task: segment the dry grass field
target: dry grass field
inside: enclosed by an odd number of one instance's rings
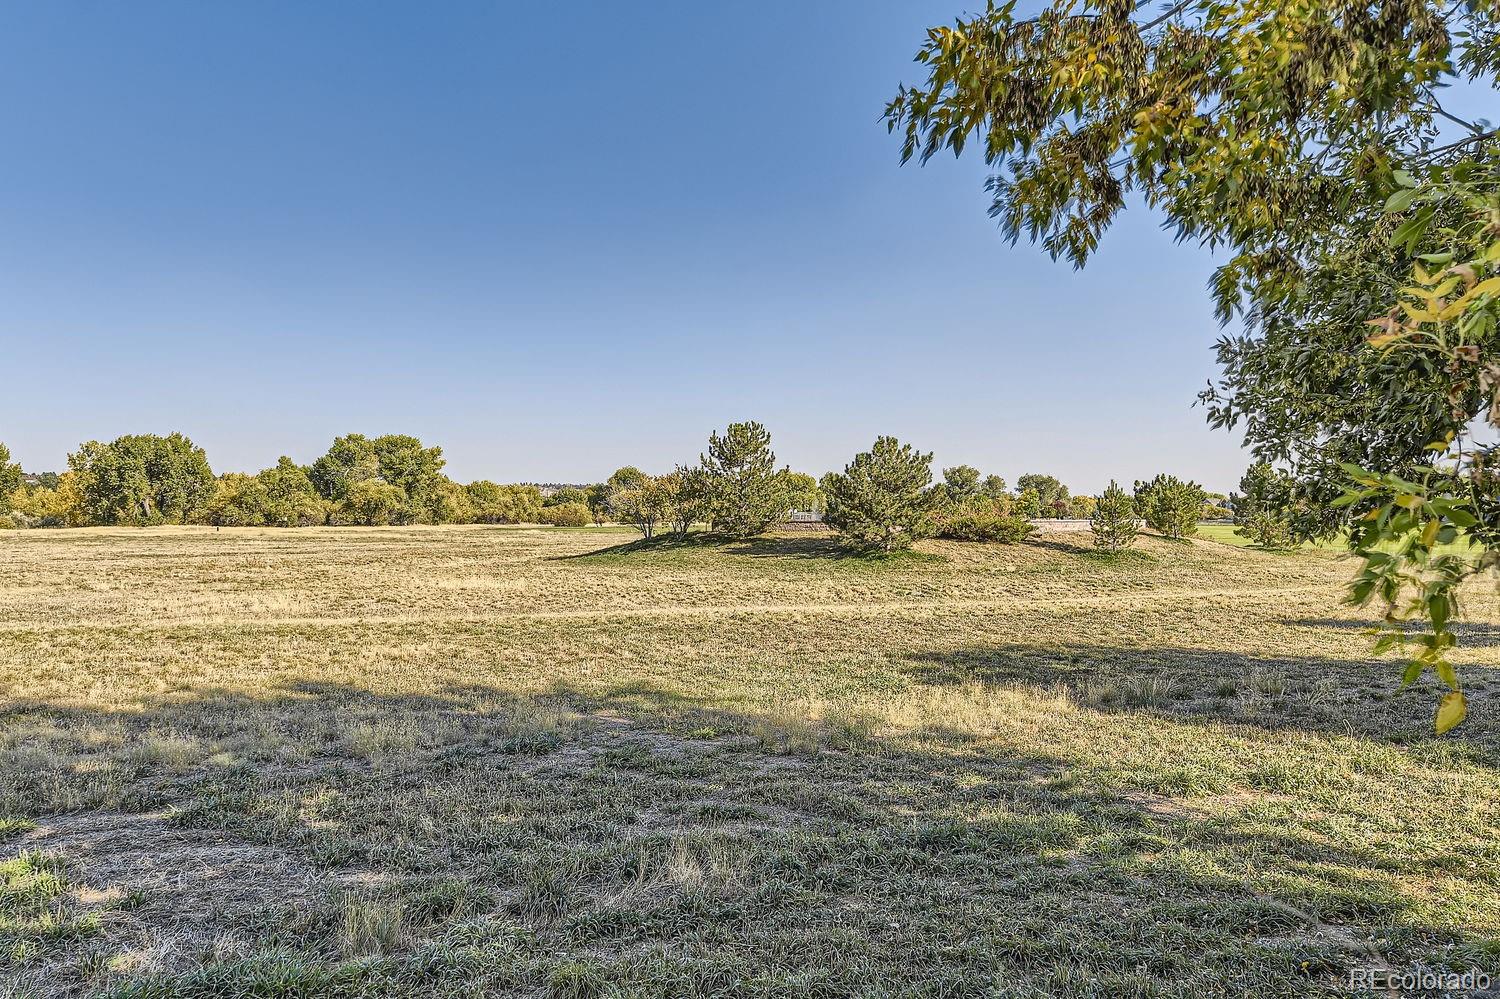
[[[469,528],[31,531],[0,534],[0,996],[932,996],[1338,996],[1351,966],[1500,968],[1500,623],[1493,596],[1475,593],[1462,654],[1474,718],[1452,738],[1429,738],[1433,681],[1398,694],[1396,665],[1371,659],[1360,617],[1339,603],[1352,566],[1330,550],[1277,555],[1204,541],[1144,541],[1116,560],[1094,554],[1085,535],[1049,535],[1010,548],[933,542],[892,560],[846,559],[826,537],[807,534],[723,545],[644,546],[624,532]]]

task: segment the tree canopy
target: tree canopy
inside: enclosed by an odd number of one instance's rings
[[[1408,253],[1448,249],[1430,235],[1443,227],[1386,211],[1391,202],[1452,225],[1465,215],[1457,201],[1401,192],[1402,181],[1470,163],[1494,183],[1498,132],[1488,123],[1463,120],[1443,106],[1444,88],[1464,78],[1493,86],[1500,63],[1500,34],[1493,0],[1454,5],[1402,0],[1380,5],[1252,0],[1184,0],[1156,9],[1129,2],[1056,0],[1033,17],[1018,17],[1011,2],[932,30],[917,56],[927,80],[900,90],[885,111],[889,127],[901,135],[904,158],[978,146],[993,167],[991,212],[1011,240],[1024,236],[1080,267],[1133,195],[1161,214],[1179,237],[1220,250],[1224,258],[1210,285],[1221,320],[1242,313],[1247,329],[1219,341],[1223,377],[1200,395],[1213,425],[1242,427],[1259,458],[1288,464],[1303,482],[1302,534],[1329,533],[1339,525],[1327,506],[1342,490],[1341,461],[1389,472],[1432,463],[1428,445],[1463,426],[1479,403],[1452,410],[1442,357],[1363,350],[1369,319],[1393,307],[1409,272]]]
[[[216,485],[204,451],[181,433],[166,435],[126,435],[106,444],[95,441],[87,442],[67,458],[89,518],[101,524],[185,523],[206,506],[215,493]]]
[[[1488,142],[1496,133],[1482,124],[1459,121],[1441,105],[1440,90],[1458,77],[1494,79],[1500,55],[1494,0],[1455,4],[1394,0],[1381,4],[1272,0],[1177,0],[1158,10],[1132,0],[1054,0],[1033,17],[1017,17],[1013,0],[931,30],[916,57],[928,76],[922,84],[901,87],[884,112],[889,128],[902,135],[902,157],[926,159],[945,149],[958,154],[975,142],[987,162],[1005,171],[991,178],[991,212],[1012,240],[1024,234],[1055,256],[1082,266],[1132,194],[1164,213],[1180,237],[1231,251],[1212,284],[1225,315],[1247,294],[1263,304],[1292,291],[1327,233],[1347,230],[1351,211],[1384,197],[1392,169],[1440,152],[1440,125],[1459,123],[1464,147]]]

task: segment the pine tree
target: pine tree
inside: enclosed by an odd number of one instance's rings
[[[775,469],[775,456],[770,447],[770,434],[762,424],[751,422],[730,424],[724,435],[710,434],[708,453],[699,457],[707,488],[707,507],[713,529],[732,538],[744,538],[758,535],[785,516],[788,510],[784,477]]]
[[[1096,547],[1112,552],[1117,552],[1131,546],[1135,541],[1139,531],[1134,499],[1112,480],[1108,487],[1098,499],[1091,517],[1091,527]]]
[[[1288,473],[1274,468],[1267,462],[1261,461],[1250,467],[1239,482],[1240,493],[1234,501],[1234,520],[1237,526],[1237,534],[1270,549],[1290,548],[1294,541],[1292,518],[1294,481]]]
[[[872,450],[857,455],[842,473],[825,476],[827,499],[826,522],[858,544],[887,551],[908,547],[930,529],[930,499],[925,491],[932,478],[930,468],[932,453],[923,454],[891,437],[877,438]]]
[[[1137,481],[1135,485],[1135,500],[1137,511],[1149,526],[1167,538],[1180,539],[1195,534],[1207,493],[1198,483],[1181,480],[1169,475],[1161,474],[1147,482]]]

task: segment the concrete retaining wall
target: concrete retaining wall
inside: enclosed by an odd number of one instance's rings
[[[1027,521],[1040,531],[1051,532],[1066,532],[1089,531],[1091,522],[1087,519],[1034,519]]]

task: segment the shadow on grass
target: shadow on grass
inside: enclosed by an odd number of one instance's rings
[[[1222,651],[1155,647],[1131,648],[1061,643],[1053,646],[1000,645],[908,654],[911,673],[923,684],[950,685],[973,682],[1001,685],[1065,686],[1078,703],[1099,711],[1145,713],[1176,720],[1207,720],[1271,730],[1295,730],[1336,735],[1358,735],[1394,745],[1432,742],[1431,719],[1438,695],[1446,689],[1430,676],[1402,690],[1399,663],[1383,660],[1356,660],[1305,656],[1257,657]],[[1470,722],[1442,744],[1451,752],[1479,764],[1500,766],[1500,673],[1470,669]]]
[[[777,560],[813,560],[867,565],[946,563],[942,556],[913,550],[887,552],[853,547],[841,542],[836,535],[822,533],[772,534],[743,539],[706,532],[693,532],[682,538],[664,535],[649,539],[641,539],[588,552],[554,557],[558,561],[597,560],[655,554],[689,553],[700,550],[741,557]]]
[[[1457,635],[1460,646],[1481,647],[1500,645],[1500,626],[1477,622],[1460,622],[1450,624],[1451,630]],[[1303,618],[1299,619],[1283,619],[1282,624],[1306,628],[1361,632],[1374,632],[1379,626],[1377,621],[1333,618]],[[1414,636],[1422,634],[1427,630],[1418,622],[1408,622],[1403,630]]]
[[[498,988],[543,994],[563,966],[589,961],[603,991],[735,996],[734,982],[784,983],[778,994],[872,994],[975,995],[1006,991],[1053,995],[1320,994],[1369,955],[1322,924],[1347,921],[1381,929],[1406,962],[1449,944],[1456,967],[1493,944],[1459,928],[1424,925],[1398,876],[1428,870],[1429,859],[1373,856],[1302,831],[1272,828],[1231,811],[1212,816],[1070,773],[1075,761],[1045,741],[1019,752],[979,738],[943,748],[864,736],[837,718],[774,718],[640,680],[586,691],[565,683],[526,697],[479,683],[422,694],[383,695],[335,683],[300,683],[257,696],[211,691],[134,711],[96,711],[29,703],[0,715],[12,745],[37,744],[21,757],[0,755],[0,802],[8,812],[39,819],[67,801],[69,809],[174,810],[174,825],[289,849],[320,870],[343,869],[388,885],[395,904],[413,910],[439,880],[461,883],[480,906],[451,916],[464,951],[443,950],[441,921],[357,972],[373,976],[364,994],[492,994]],[[934,682],[1019,675],[1006,648],[924,659]],[[296,960],[318,969],[338,967],[332,908],[325,927],[292,944]],[[220,964],[214,995],[233,991],[254,968]],[[190,975],[158,978],[153,995],[193,995]],[[173,913],[166,898],[171,932],[190,937],[195,913]],[[77,947],[83,969],[99,944],[55,940],[47,948]],[[1174,666],[1192,665],[1179,649],[1165,651]],[[621,952],[656,954],[638,963]]]

